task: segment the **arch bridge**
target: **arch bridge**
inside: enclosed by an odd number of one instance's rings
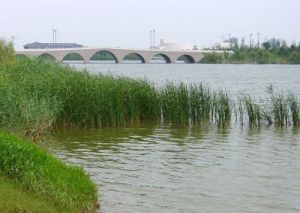
[[[187,63],[199,63],[204,56],[203,52],[196,50],[185,51],[161,50],[139,49],[131,49],[109,48],[73,48],[71,49],[32,49],[16,51],[16,55],[24,55],[30,57],[44,57],[52,59],[57,61],[62,62],[66,60],[76,60],[83,61],[86,63],[91,63],[98,60],[102,57],[103,58],[99,60],[105,60],[105,59],[114,61],[116,63],[121,63],[126,62],[127,59],[140,61],[142,63],[150,63],[154,60],[163,60],[167,63],[176,63],[179,61]]]

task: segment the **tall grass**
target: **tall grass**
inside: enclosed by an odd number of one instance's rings
[[[0,39],[0,66],[4,64],[10,63],[14,61],[15,59],[15,54],[14,47],[12,42],[8,42]]]
[[[206,87],[202,84],[196,85],[198,84],[192,84],[194,85],[190,85],[190,117],[193,123],[196,124],[201,124],[201,123],[209,121],[212,111],[212,102],[213,100],[212,93],[208,87]]]
[[[0,132],[0,174],[18,182],[26,189],[46,198],[50,202],[63,208],[73,210],[70,212],[94,212],[97,206],[97,192],[96,187],[82,169],[71,166],[67,166],[30,142],[20,139],[5,133]]]
[[[213,97],[213,110],[212,114],[219,128],[225,128],[229,126],[231,119],[232,109],[231,104],[232,106],[231,101],[227,92],[221,90],[218,92],[214,92]]]
[[[178,85],[176,85],[173,83],[169,83],[161,90],[160,99],[161,108],[164,122],[167,123],[171,123],[178,126],[184,126],[189,125],[190,113],[190,104],[189,91],[187,86],[182,83]]]
[[[273,116],[274,120],[274,124],[279,127],[282,127],[288,125],[289,121],[289,114],[288,99],[284,96],[283,92],[279,93],[280,92],[275,92],[271,86],[268,90],[268,92],[270,95],[270,103],[271,115]]]
[[[244,115],[243,114],[245,109],[248,119],[250,128],[251,127],[255,127],[253,128],[260,127],[262,120],[262,110],[260,106],[256,103],[254,103],[252,99],[249,95],[243,94],[241,98],[240,99],[240,113],[242,118],[241,118],[242,120]]]
[[[158,89],[152,83],[142,79],[137,80],[124,77],[116,77],[100,74],[96,75],[85,72],[79,72],[69,67],[53,62],[47,62],[37,59],[20,58],[12,59],[13,63],[3,63],[0,67],[0,127],[9,128],[18,128],[24,131],[25,135],[38,136],[45,131],[58,128],[73,127],[116,127],[133,125],[148,120],[176,126],[200,125],[204,123],[214,123],[220,128],[230,127],[233,112],[240,113],[240,122],[244,125],[244,112],[251,127],[258,127],[265,122],[269,124],[273,123],[277,126],[284,126],[292,122],[294,126],[299,126],[299,102],[291,93],[287,99],[282,93],[269,92],[270,96],[260,103],[255,103],[248,94],[236,103],[224,90],[214,91],[202,84],[193,84],[189,85],[182,83],[178,84],[169,83]],[[0,54],[7,56],[14,52],[9,44],[2,43],[5,47]]]
[[[2,126],[17,126],[34,131],[38,128],[45,130],[52,128],[56,128],[70,126],[81,126],[79,127],[92,126],[100,127],[107,126],[123,126],[149,119],[156,119],[159,115],[159,103],[158,94],[152,83],[142,80],[135,80],[123,77],[114,77],[105,75],[92,75],[86,72],[77,72],[68,67],[51,62],[46,63],[40,60],[20,59],[15,63],[4,68],[1,72],[4,80],[0,84],[0,115],[2,114],[0,119]]]
[[[292,120],[293,125],[296,127],[300,126],[300,102],[292,92],[289,93],[288,101],[291,114]]]

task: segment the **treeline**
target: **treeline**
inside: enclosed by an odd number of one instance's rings
[[[284,42],[264,42],[261,47],[238,46],[236,45],[229,49],[223,52],[218,52],[206,53],[204,58],[200,61],[203,63],[220,64],[220,63],[235,64],[300,64],[300,46],[293,44],[289,46]]]

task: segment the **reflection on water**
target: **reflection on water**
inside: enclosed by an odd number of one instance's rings
[[[181,129],[147,126],[148,127],[118,129],[112,128],[64,131],[48,138],[48,141],[52,141],[52,151],[58,156],[68,162],[84,166],[85,170],[89,171],[100,188],[101,212],[243,212],[300,212],[300,139],[299,129],[285,128],[281,129],[271,128],[266,128],[259,130],[251,130],[239,127],[222,131],[210,127]]]

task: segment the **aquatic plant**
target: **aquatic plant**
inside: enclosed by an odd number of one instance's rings
[[[231,107],[231,101],[227,92],[221,90],[218,92],[214,92],[213,95],[213,114],[212,112],[213,117],[219,128],[224,128],[229,126],[231,119],[232,110]]]
[[[289,114],[288,101],[284,96],[282,91],[281,93],[277,92],[275,93],[272,88],[269,90],[270,98],[270,104],[271,114],[274,120],[274,124],[277,126],[281,127],[286,126],[289,122]]]
[[[209,88],[204,86],[203,84],[192,84],[194,85],[190,85],[190,91],[189,89],[190,97],[190,118],[193,124],[200,124],[203,122],[209,121],[210,116],[212,112],[212,103],[213,99],[212,98],[212,94]]]
[[[189,91],[187,86],[182,83],[178,84],[180,85],[176,85],[173,83],[169,83],[161,90],[160,95],[160,104],[161,106],[163,119],[165,123],[171,123],[177,126],[185,126],[189,124],[190,112],[190,108]]]
[[[295,95],[291,92],[289,92],[288,101],[291,114],[293,125],[294,126],[296,127],[300,125],[300,104],[299,99],[297,99]]]
[[[245,109],[248,119],[250,128],[251,127],[260,127],[262,119],[262,110],[260,106],[258,104],[254,103],[252,99],[249,95],[243,94],[243,95],[240,101],[241,109]]]

